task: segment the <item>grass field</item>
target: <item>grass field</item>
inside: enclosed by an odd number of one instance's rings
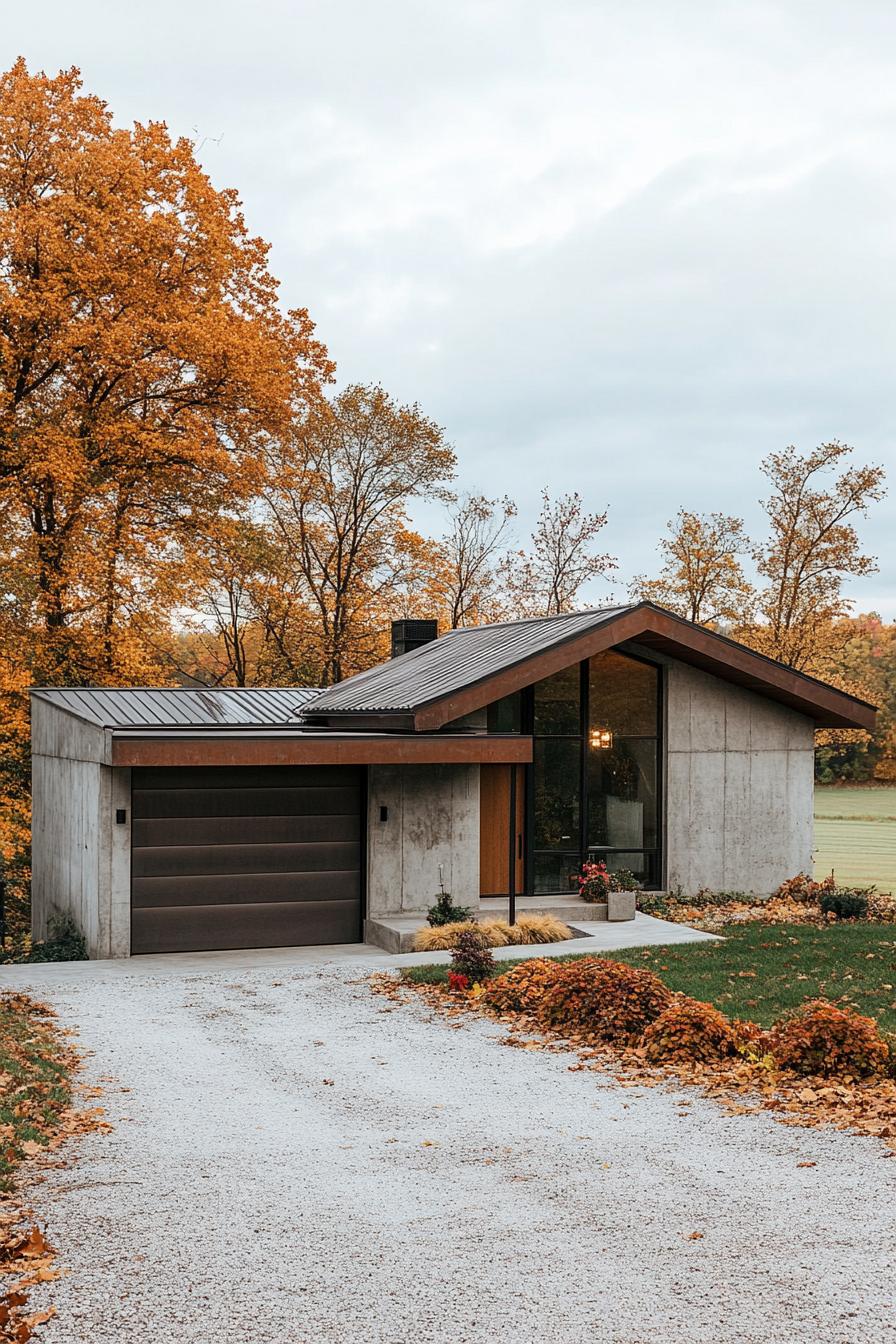
[[[612,959],[647,968],[659,975],[671,988],[715,1005],[730,1016],[752,1020],[765,1027],[809,998],[824,997],[876,1019],[883,1030],[896,1031],[896,926],[876,924],[843,924],[821,929],[805,926],[752,924],[726,929],[724,941],[627,949],[609,953]],[[414,982],[438,982],[446,979],[448,967],[442,965],[410,968],[402,973]],[[516,962],[501,962],[501,971]]]
[[[815,790],[815,876],[824,876],[833,870],[838,880],[849,885],[875,885],[883,892],[896,892],[896,787],[842,787],[820,786]]]

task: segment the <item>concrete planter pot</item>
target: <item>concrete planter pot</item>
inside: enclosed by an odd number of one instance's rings
[[[617,921],[634,920],[636,911],[636,892],[610,892],[607,901],[607,917],[609,921]]]

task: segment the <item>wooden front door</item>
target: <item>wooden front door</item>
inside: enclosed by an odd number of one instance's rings
[[[499,765],[482,765],[480,769],[480,896],[507,896],[509,891],[510,841],[510,795],[511,771],[516,770],[516,821],[514,833],[515,873],[515,891],[518,895],[524,892],[525,864],[524,818],[525,814],[525,769],[521,766]]]

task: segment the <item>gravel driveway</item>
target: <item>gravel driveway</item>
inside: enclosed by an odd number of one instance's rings
[[[82,1140],[79,1160],[29,1192],[72,1275],[33,1294],[34,1305],[56,1302],[60,1317],[40,1332],[45,1344],[363,1344],[459,1341],[733,1344],[737,1341],[868,1344],[896,1339],[896,1162],[873,1140],[781,1126],[767,1117],[728,1117],[712,1103],[654,1089],[623,1089],[588,1072],[568,1072],[571,1057],[503,1048],[495,1024],[431,1019],[423,1004],[403,1009],[371,993],[356,969],[320,969],[84,980],[41,991],[80,1029],[91,1081],[107,1077],[105,1103],[115,1132]]]

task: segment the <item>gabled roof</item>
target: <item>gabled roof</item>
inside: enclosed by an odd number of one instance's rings
[[[543,618],[536,618],[451,630],[427,644],[356,675],[321,692],[306,712],[313,715],[343,713],[388,713],[413,710],[426,703],[470,685],[585,632],[626,611],[629,607],[614,607]]]
[[[320,693],[315,688],[126,688],[39,688],[32,691],[34,697],[52,704],[65,712],[99,727],[111,729],[276,728],[296,727],[303,708]]]
[[[628,641],[665,654],[785,704],[812,719],[820,727],[874,729],[875,707],[649,602],[568,614],[453,630],[426,645],[355,676],[320,693],[305,709],[306,720],[339,724],[361,719],[400,723],[409,721],[416,731],[434,730],[571,664]]]

